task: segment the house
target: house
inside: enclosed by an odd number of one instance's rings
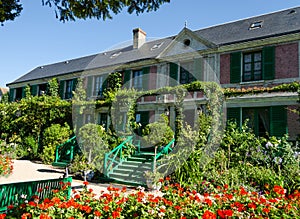
[[[139,28],[133,30],[133,44],[122,48],[103,52],[93,55],[38,67],[7,85],[10,89],[10,100],[15,101],[24,97],[24,87],[29,84],[33,95],[41,95],[47,93],[47,82],[54,77],[59,80],[61,98],[70,100],[78,78],[83,77],[88,98],[101,98],[107,85],[106,80],[109,74],[117,71],[122,73],[124,87],[140,90],[150,90],[180,84],[186,84],[196,81],[214,81],[219,83],[222,88],[242,91],[239,95],[226,95],[227,119],[235,119],[240,125],[246,118],[257,135],[264,135],[267,131],[270,135],[279,136],[288,133],[291,140],[295,140],[300,132],[299,116],[291,111],[298,107],[298,93],[294,90],[271,89],[283,84],[290,84],[300,81],[300,7],[297,7],[206,28],[195,31],[185,28],[176,35],[148,42],[144,31]],[[174,108],[170,95],[145,96],[139,99],[136,121],[144,125],[157,119],[159,114],[167,112],[171,122],[175,120]],[[200,92],[195,92],[188,98],[193,100],[193,104],[187,101],[185,105],[185,117],[191,124],[195,119],[197,113],[205,101],[205,97]],[[84,119],[86,123],[92,120],[107,126],[108,122],[108,115],[106,109],[100,108],[91,115],[87,115]],[[258,93],[252,91],[257,89],[263,91]]]

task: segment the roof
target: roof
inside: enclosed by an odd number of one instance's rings
[[[220,46],[230,44],[264,38],[275,36],[284,35],[292,33],[300,32],[300,7],[295,7],[297,8],[292,8],[281,11],[271,13],[240,20],[224,24],[203,29],[195,31],[196,34]],[[250,29],[251,24],[261,21],[262,26],[259,28]]]
[[[204,39],[219,46],[257,39],[283,35],[300,32],[300,7],[297,7],[267,14],[244,19],[232,22],[210,27],[194,31],[195,34]],[[119,49],[104,52],[97,54],[48,65],[38,67],[16,80],[8,85],[44,78],[57,76],[86,70],[118,65],[135,61],[150,59],[154,59],[169,46],[175,37],[173,36],[153,41],[147,42],[138,49],[133,49],[133,46],[129,46]],[[257,22],[262,27],[258,28],[251,29],[250,26]]]

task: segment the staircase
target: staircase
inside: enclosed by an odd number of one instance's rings
[[[136,149],[135,153],[133,155],[126,157],[122,157],[122,149],[126,148],[127,143],[133,144],[132,136],[128,136],[127,139],[109,153],[105,154],[104,167],[104,174],[109,180],[130,185],[139,185],[146,186],[146,180],[144,176],[145,171],[154,171],[155,160],[156,161],[163,156],[168,154],[172,150],[171,146],[172,146],[175,140],[174,139],[155,155],[154,152],[148,151],[141,151],[139,144],[134,145]]]
[[[113,179],[115,181],[127,184],[134,185],[145,185],[146,181],[144,177],[144,172],[147,171],[152,171],[152,165],[154,154],[139,154],[128,157],[126,161],[124,161],[116,168],[109,174],[109,178]]]

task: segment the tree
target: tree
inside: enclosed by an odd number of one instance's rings
[[[144,12],[156,11],[162,4],[171,2],[169,0],[42,0],[42,4],[50,7],[54,7],[56,18],[63,22],[68,21],[74,21],[77,19],[85,19],[89,18],[104,19],[112,19],[112,14],[117,14],[121,12],[124,8],[127,8],[127,12],[131,14],[135,12],[137,15]],[[21,0],[0,0],[0,22],[2,23],[9,20],[14,20],[18,16],[19,16],[22,10],[22,4],[18,2]]]
[[[19,3],[19,0],[0,0],[0,22],[2,23],[9,20],[13,20],[18,16],[19,16],[23,8],[22,7],[21,3]]]

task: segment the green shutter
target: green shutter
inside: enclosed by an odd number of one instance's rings
[[[281,137],[285,134],[287,134],[287,113],[286,106],[272,106],[270,109],[270,135],[272,136]]]
[[[170,70],[169,74],[170,76],[170,80],[169,84],[170,86],[174,86],[178,85],[178,65],[175,63],[170,63]]]
[[[273,46],[269,47],[267,47],[263,48],[262,54],[263,62],[263,79],[266,80],[270,80],[274,79],[275,73],[275,47]]]
[[[87,98],[90,98],[92,96],[93,92],[93,76],[88,76],[87,79],[87,88],[86,86],[87,94]]]
[[[241,82],[241,52],[234,52],[236,53],[232,53],[230,59],[230,83],[237,83]]]
[[[126,88],[130,88],[130,84],[131,74],[131,70],[125,70],[123,80],[123,84]]]
[[[230,121],[234,121],[236,122],[238,127],[242,126],[241,125],[241,116],[240,111],[241,111],[239,107],[235,108],[227,108],[227,119],[228,123]]]
[[[9,102],[13,102],[14,101],[14,97],[15,95],[14,96],[15,92],[15,89],[14,88],[10,88],[9,91]]]
[[[65,85],[65,81],[64,80],[60,80],[59,88],[59,92],[61,99],[64,99],[64,93],[65,89],[64,87]]]
[[[149,77],[150,67],[145,67],[143,68],[142,83],[143,83],[142,86],[143,86],[142,89],[144,90],[148,90],[149,88]]]
[[[203,76],[203,58],[198,58],[194,60],[194,74],[193,76],[197,79],[195,80],[203,81],[204,77]]]
[[[74,78],[72,82],[72,91],[75,91],[77,86],[78,80],[78,78]]]
[[[25,88],[27,87],[22,87],[22,97],[23,99],[26,95],[26,89]]]
[[[32,96],[36,96],[37,95],[37,91],[38,85],[32,85],[31,88],[31,94]]]

